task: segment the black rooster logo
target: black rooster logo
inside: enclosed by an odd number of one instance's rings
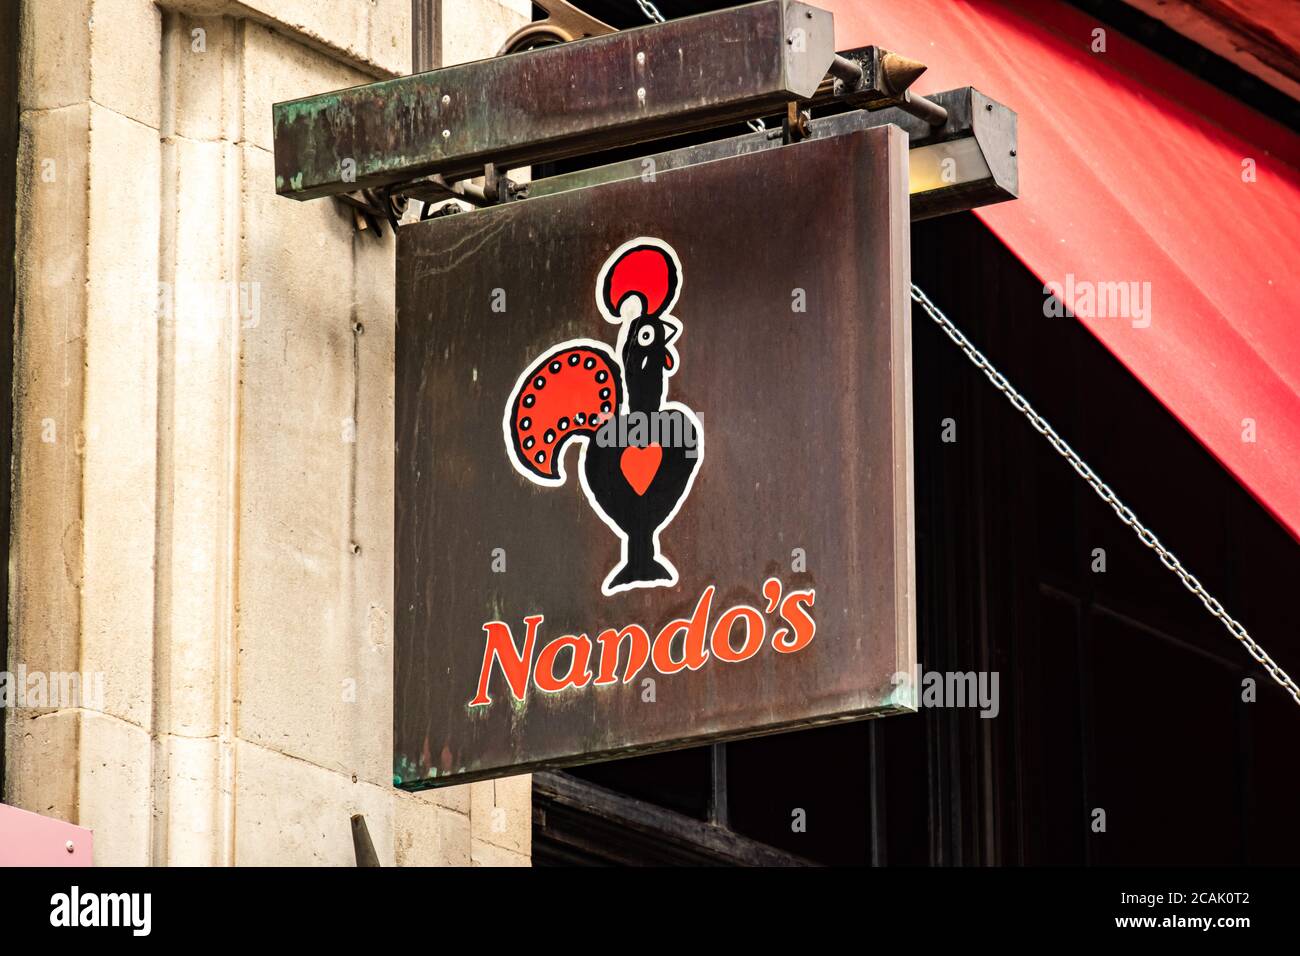
[[[659,534],[677,513],[690,490],[703,457],[703,432],[695,413],[680,403],[667,401],[668,380],[680,366],[674,342],[681,334],[683,325],[669,314],[681,290],[682,268],[675,251],[662,240],[640,236],[620,246],[603,264],[596,283],[596,305],[606,320],[620,326],[615,349],[593,339],[576,339],[561,343],[530,365],[513,389],[502,420],[505,440],[512,464],[521,475],[540,486],[560,486],[567,482],[563,459],[565,446],[574,440],[581,444],[579,479],[592,508],[622,541],[622,562],[609,573],[601,588],[606,596],[632,588],[676,585],[678,571],[660,551]]]

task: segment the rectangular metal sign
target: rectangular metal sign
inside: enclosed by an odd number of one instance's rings
[[[893,126],[863,130],[421,222],[399,230],[396,367],[396,573],[395,782],[418,788],[914,709],[915,665],[911,467],[908,141]]]

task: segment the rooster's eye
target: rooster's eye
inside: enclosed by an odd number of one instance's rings
[[[642,346],[648,346],[653,344],[655,337],[652,325],[643,325],[637,334],[637,343]]]

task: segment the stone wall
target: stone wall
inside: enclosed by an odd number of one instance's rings
[[[394,238],[355,230],[351,215],[329,199],[300,204],[274,195],[271,146],[271,103],[404,73],[410,65],[410,0],[65,0],[27,1],[21,24],[19,198],[9,670],[104,673],[104,705],[29,707],[8,713],[5,802],[94,828],[99,864],[352,864],[349,815],[361,812],[385,864],[527,864],[530,851],[530,785],[527,776],[412,796],[391,787]],[[488,56],[527,15],[526,2],[447,0],[440,30],[443,63]]]

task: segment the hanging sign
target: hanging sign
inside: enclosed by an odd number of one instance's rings
[[[421,222],[399,230],[397,343],[395,779],[400,786],[418,788],[911,709],[915,658],[910,450],[907,139],[900,129],[881,127],[516,202]]]

